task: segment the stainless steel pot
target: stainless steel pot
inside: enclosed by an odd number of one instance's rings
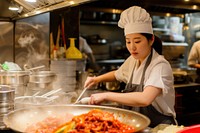
[[[8,85],[15,84],[13,85],[22,84],[27,84],[29,80],[29,72],[25,71],[2,71],[4,72],[0,72],[0,84]]]
[[[14,110],[14,104],[15,92],[15,88],[9,87],[11,86],[4,85],[0,85],[0,129],[2,129],[6,128],[6,127],[3,122],[3,118],[8,112],[9,114],[9,112]]]
[[[55,81],[56,77],[56,74],[54,72],[50,71],[41,71],[37,72],[32,72],[34,73],[30,74],[30,78],[29,82],[34,83],[53,83],[51,82]]]
[[[25,92],[25,95],[32,95],[36,93],[38,91],[48,91],[52,89],[53,89],[53,82],[56,81],[56,74],[54,72],[50,71],[37,71],[39,72],[34,72],[29,75],[29,82],[27,86],[27,88]]]
[[[114,113],[115,117],[122,122],[133,126],[136,128],[136,132],[140,131],[144,129],[150,124],[150,119],[145,116],[139,113],[132,111],[122,109],[118,108],[108,107],[104,106],[84,105],[50,105],[48,106],[30,107],[17,110],[11,112],[4,117],[4,122],[8,128],[10,128],[15,131],[20,132],[25,132],[27,126],[31,125],[43,120],[48,117],[54,115],[64,115],[67,113],[71,113],[75,115],[79,115],[85,113],[86,113],[90,110],[95,109],[99,109],[107,111]]]
[[[15,95],[18,96],[24,95],[24,94],[26,87],[27,83],[28,85],[29,79],[29,73],[31,72],[23,71],[1,71],[0,74],[0,84],[3,85],[7,85],[11,86],[15,88]]]
[[[114,91],[116,91],[120,89],[120,82],[118,81],[114,81],[112,82],[105,82],[105,86],[107,90]]]

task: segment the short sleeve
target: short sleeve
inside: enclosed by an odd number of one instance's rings
[[[115,76],[117,80],[123,82],[127,83],[128,80],[130,76],[132,70],[130,69],[132,69],[134,64],[133,65],[133,61],[131,61],[133,57],[130,56],[130,57],[126,59],[124,63],[121,65],[117,71],[115,71]]]
[[[151,66],[151,71],[149,71],[149,77],[145,79],[147,79],[145,83],[145,87],[148,86],[152,86],[163,89],[163,94],[167,94],[170,89],[173,88],[173,80],[174,82],[173,74],[170,64],[164,61],[162,62],[160,62]]]

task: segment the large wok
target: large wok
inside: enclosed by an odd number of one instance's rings
[[[114,113],[114,114],[118,120],[125,123],[133,126],[136,128],[136,132],[140,131],[144,129],[150,124],[150,120],[145,116],[139,113],[132,111],[116,108],[104,106],[86,105],[49,105],[45,106],[41,106],[25,108],[19,109],[11,112],[6,115],[3,120],[6,126],[11,129],[18,132],[24,132],[28,125],[41,121],[47,117],[53,114],[61,115],[66,113],[67,112],[77,115],[85,113],[92,109],[99,109],[107,111]]]

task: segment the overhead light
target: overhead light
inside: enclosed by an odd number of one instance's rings
[[[18,11],[20,9],[18,7],[10,6],[9,9],[10,10],[14,11]]]
[[[31,2],[36,2],[38,0],[26,0],[24,1]]]
[[[169,17],[172,15],[170,13],[166,13],[166,16]]]
[[[15,4],[14,3],[10,3],[10,5],[8,9],[14,11],[18,11],[19,10],[19,6],[18,6]]]
[[[197,5],[193,5],[192,7],[193,9],[197,9],[199,7]]]
[[[68,2],[72,5],[76,3],[74,1],[70,1]]]

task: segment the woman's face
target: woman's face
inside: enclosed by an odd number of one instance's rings
[[[153,37],[152,40],[147,40],[147,38],[141,34],[137,33],[132,33],[134,34],[127,34],[126,37],[126,46],[131,55],[136,59],[137,59],[141,62],[148,56],[151,50],[151,46],[153,42]]]

